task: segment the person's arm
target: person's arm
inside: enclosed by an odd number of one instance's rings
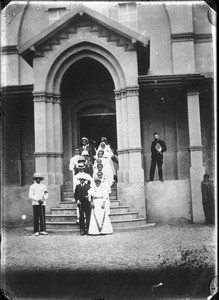
[[[69,166],[69,170],[72,171],[73,171],[74,167],[74,161],[73,156],[70,160]]]
[[[162,146],[161,144],[162,150],[162,152],[164,152],[168,149],[167,148],[164,141],[162,141]]]
[[[33,185],[31,185],[29,191],[29,199],[33,201],[34,201],[34,203],[38,204],[39,197],[35,195],[34,189]]]
[[[151,152],[154,152],[154,144],[153,146],[154,143],[152,141],[151,146]]]
[[[44,200],[47,200],[48,198],[48,191],[45,185],[44,192]]]

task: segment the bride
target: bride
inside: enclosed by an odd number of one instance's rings
[[[95,184],[94,188],[89,190],[88,192],[91,203],[91,213],[89,229],[88,234],[92,235],[109,234],[113,233],[113,229],[109,218],[108,211],[109,203],[108,192],[105,187],[105,186],[101,184],[101,179],[97,178],[94,179],[95,183]]]

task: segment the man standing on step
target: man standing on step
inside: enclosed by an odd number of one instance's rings
[[[151,144],[151,154],[152,152],[151,159],[150,176],[147,182],[152,181],[153,182],[156,165],[158,166],[158,172],[159,180],[163,182],[164,181],[163,176],[162,166],[163,162],[163,151],[164,153],[167,149],[167,148],[164,141],[160,139],[159,135],[158,133],[154,133],[153,136],[154,136],[154,140]]]
[[[76,185],[74,197],[76,201],[80,216],[79,218],[80,234],[83,235],[87,234],[88,232],[90,222],[90,218],[91,208],[90,206],[91,204],[89,200],[88,193],[89,188],[90,190],[90,185],[87,183],[86,182],[87,178],[85,173],[84,172],[80,172],[78,177],[80,181],[80,183]],[[84,217],[85,214],[85,219]],[[86,217],[86,222],[85,220]]]

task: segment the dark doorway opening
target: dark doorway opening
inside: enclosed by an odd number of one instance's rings
[[[116,124],[116,116],[113,112],[108,114],[103,114],[85,115],[79,116],[79,141],[84,136],[88,138],[89,140],[91,139],[96,142],[96,148],[99,145],[101,137],[106,137],[112,149],[118,150],[117,149],[117,145]]]

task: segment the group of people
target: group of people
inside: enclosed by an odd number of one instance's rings
[[[69,168],[72,172],[73,182],[73,188],[74,198],[77,205],[77,221],[79,224],[81,235],[91,234],[89,235],[108,234],[113,233],[112,225],[109,218],[110,208],[110,201],[109,196],[113,183],[117,181],[118,160],[117,156],[112,150],[106,138],[102,137],[98,148],[95,148],[94,144],[89,142],[89,140],[84,136],[81,140],[81,146],[74,149],[74,155],[70,160]],[[34,218],[34,231],[36,236],[40,234],[46,235],[45,210],[46,200],[48,197],[47,187],[40,182],[45,178],[39,173],[35,173],[33,177],[35,183],[30,186],[29,197],[32,201]],[[154,139],[151,144],[151,159],[150,176],[147,182],[153,181],[156,166],[157,164],[159,180],[162,182],[164,181],[162,168],[163,160],[163,154],[167,149],[165,143],[160,137],[158,133],[154,133]],[[208,174],[204,174],[204,179],[201,184],[203,207],[207,224],[214,224],[214,188]]]
[[[113,152],[106,138],[102,137],[99,145],[97,149],[92,145],[90,145],[88,138],[84,137],[81,140],[81,146],[74,149],[74,155],[70,161],[69,168],[72,172],[74,198],[77,205],[77,219],[79,223],[80,231],[81,235],[89,234],[92,235],[113,233],[112,225],[109,218],[110,208],[110,201],[109,196],[113,183],[117,181],[117,171],[118,161],[117,156]]]

